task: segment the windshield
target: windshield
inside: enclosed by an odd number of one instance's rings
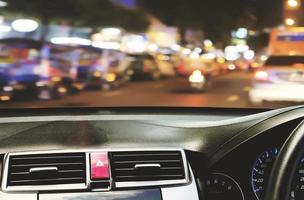
[[[267,66],[287,66],[300,65],[304,65],[304,56],[271,56],[273,57],[269,57],[269,58],[265,64]]]
[[[157,0],[4,0],[0,0],[0,108],[99,107],[122,107],[153,106],[177,107],[276,108],[301,104],[304,100],[304,77],[301,73],[284,75],[284,83],[279,81],[273,82],[269,80],[270,76],[264,66],[302,65],[304,61],[304,45],[303,8],[300,0]]]

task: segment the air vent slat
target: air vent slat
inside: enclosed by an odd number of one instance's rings
[[[86,177],[86,168],[85,153],[59,153],[57,154],[48,154],[26,155],[16,155],[10,156],[9,162],[8,175],[7,185],[12,186],[51,185],[66,184],[70,184],[85,183]],[[49,171],[40,170],[33,172],[30,170],[39,168],[43,169],[52,168],[57,170]]]
[[[112,169],[112,173],[114,181],[146,181],[169,180],[177,180],[185,178],[185,174],[182,156],[180,151],[159,151],[155,152],[151,151],[152,152],[115,152],[111,153]],[[135,168],[139,165],[148,166],[147,168]],[[150,167],[149,169],[149,165],[158,167]]]
[[[12,164],[11,167],[25,167],[29,166],[31,167],[46,166],[53,166],[68,165],[84,165],[84,163],[39,163],[37,164],[18,164],[16,165]]]

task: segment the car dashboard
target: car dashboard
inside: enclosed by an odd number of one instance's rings
[[[84,199],[133,200],[142,199],[165,200],[194,199],[219,200],[224,199],[245,200],[263,200],[272,165],[286,139],[304,118],[304,107],[298,106],[274,110],[231,109],[167,108],[106,108],[100,109],[94,108],[70,109],[4,110],[0,115],[0,157],[1,171],[0,180],[1,184],[0,199],[51,200],[80,200]],[[304,181],[304,159],[302,160],[294,177],[290,199],[303,199]]]

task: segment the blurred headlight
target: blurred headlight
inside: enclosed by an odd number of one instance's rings
[[[268,79],[269,75],[267,72],[263,71],[259,71],[255,73],[255,79],[261,81],[266,81]]]
[[[112,73],[108,73],[110,74],[107,74],[106,79],[106,81],[111,82],[115,81],[116,79],[116,74]]]
[[[191,75],[189,78],[189,82],[194,83],[201,83],[205,82],[205,78],[202,74],[201,71],[197,70],[195,70]]]
[[[233,71],[234,69],[235,71],[236,67],[234,64],[229,64],[228,67],[228,69]]]

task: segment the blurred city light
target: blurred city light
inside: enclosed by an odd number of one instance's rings
[[[254,62],[250,65],[254,68],[256,68],[260,67],[260,64],[258,62]]]
[[[171,46],[171,49],[174,51],[180,51],[181,47],[180,45],[176,44],[175,44]]]
[[[248,50],[244,52],[244,58],[248,60],[252,60],[254,58],[255,54],[256,53],[252,50]]]
[[[36,30],[39,26],[38,22],[34,21],[36,20],[26,19],[18,19],[12,22],[12,27],[15,31],[22,32],[32,32]]]
[[[238,28],[236,32],[235,33],[236,37],[239,38],[243,39],[247,38],[248,32],[249,31],[245,28]]]
[[[94,34],[93,34],[91,38],[93,42],[94,41],[102,41],[103,39],[103,35],[100,33],[96,33]]]
[[[121,43],[122,48],[121,48],[124,52],[131,53],[141,53],[145,52],[148,48],[148,42],[146,37],[140,34],[129,34],[124,36],[123,35],[122,41],[122,45]]]
[[[285,22],[288,26],[292,26],[295,25],[295,20],[291,18],[287,18],[285,21]]]
[[[2,96],[0,96],[0,100],[3,101],[10,101],[11,99],[11,97],[6,95]]]
[[[114,73],[109,73],[108,75],[107,73],[106,80],[109,82],[114,82],[116,79],[116,74]]]
[[[236,47],[237,46],[227,46],[225,49],[225,56],[226,60],[231,61],[237,60],[240,56]]]
[[[207,60],[212,60],[216,58],[216,54],[211,52],[207,53],[206,53],[202,55],[202,59],[203,58]]]
[[[149,44],[148,46],[148,50],[152,52],[156,52],[158,50],[158,46],[155,44]]]
[[[67,89],[64,87],[59,87],[58,90],[59,93],[67,93]]]
[[[214,47],[213,46],[213,42],[212,41],[207,39],[208,40],[204,40],[204,42],[203,42],[205,47],[208,48]]]
[[[102,36],[104,41],[117,41],[121,39],[122,30],[118,28],[103,28],[100,33],[101,33]]]
[[[250,36],[253,36],[257,34],[257,32],[253,30],[249,30],[248,33]]]
[[[8,92],[9,92],[13,91],[13,87],[9,86],[5,86],[4,88],[3,86],[3,91]]]
[[[299,6],[299,2],[296,0],[288,0],[287,3],[288,7],[292,8],[295,9],[293,8],[298,8]]]
[[[245,44],[240,44],[236,46],[237,50],[240,52],[244,52],[249,50],[249,46]]]
[[[5,25],[0,25],[0,32],[9,32],[13,29],[9,26]]]
[[[198,48],[196,48],[192,51],[199,54],[202,53],[202,49],[197,47]]]
[[[225,59],[222,57],[218,57],[216,60],[217,62],[221,64],[225,63]]]
[[[191,52],[191,50],[187,48],[186,48],[182,50],[182,54],[187,55],[189,55]]]
[[[92,46],[97,48],[106,49],[119,50],[120,48],[120,44],[116,42],[106,42],[94,41],[93,43],[92,41]]]
[[[107,35],[120,35],[121,34],[121,30],[118,28],[105,28],[101,30],[101,33]]]
[[[260,58],[261,61],[266,61],[268,58],[269,57],[265,55],[261,55]]]
[[[56,38],[52,38],[51,41],[54,44],[71,45],[82,45],[87,46],[91,45],[91,40],[77,37],[54,37]]]
[[[5,7],[9,4],[7,2],[3,1],[0,0],[0,7]]]
[[[195,52],[193,52],[190,54],[190,58],[193,59],[199,59],[200,56],[199,53]]]

